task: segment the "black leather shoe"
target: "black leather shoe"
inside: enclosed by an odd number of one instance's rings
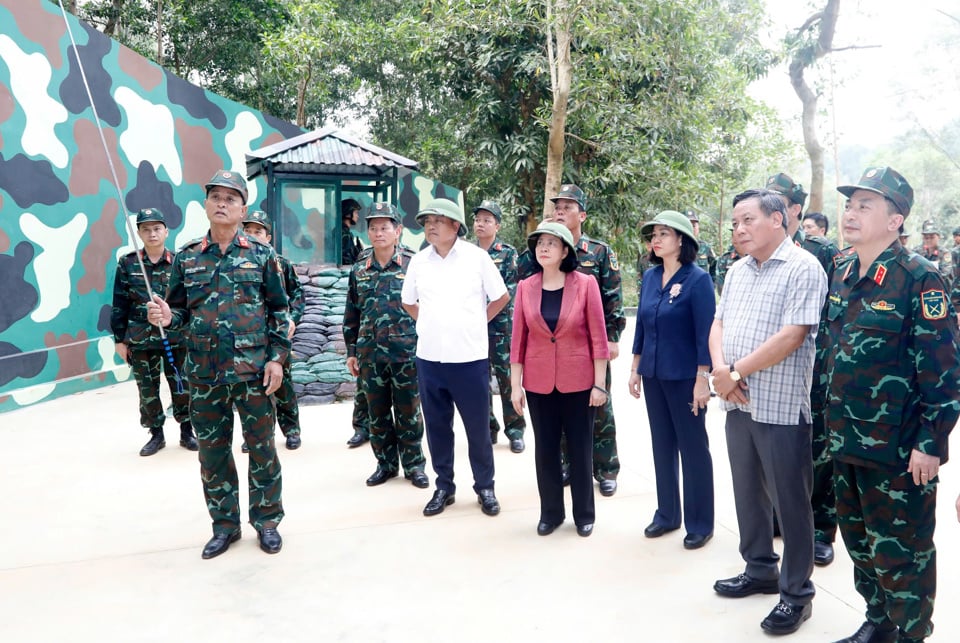
[[[616,479],[604,479],[599,482],[599,489],[602,496],[608,497],[613,496],[616,492],[618,487]]]
[[[830,543],[815,541],[814,544],[814,563],[819,566],[826,566],[832,563],[835,557],[833,545]]]
[[[692,550],[702,548],[708,541],[712,539],[712,532],[707,534],[687,534],[682,542],[685,549]]]
[[[779,594],[779,580],[761,580],[753,579],[745,574],[741,574],[736,577],[716,581],[714,589],[717,593],[727,597],[738,598],[749,596],[755,594]]]
[[[198,451],[198,444],[193,432],[192,426],[189,421],[187,421],[180,424],[181,433],[179,445],[184,448],[191,451]]]
[[[404,477],[410,480],[413,486],[421,489],[429,487],[429,480],[427,475],[421,470],[416,470]]]
[[[143,446],[139,453],[140,456],[151,456],[157,453],[161,449],[165,448],[165,442],[162,430],[152,432],[150,440]]]
[[[258,537],[261,550],[269,554],[276,554],[282,549],[282,539],[275,527],[264,527],[259,532]]]
[[[593,533],[594,523],[588,523],[581,525],[577,525],[577,532],[579,536],[584,537],[589,537]]]
[[[673,531],[675,531],[680,527],[672,527],[672,528],[663,526],[655,522],[653,522],[645,528],[644,533],[645,537],[650,538],[657,538]]]
[[[510,448],[513,453],[522,453],[525,449],[525,441],[521,438],[510,439]]]
[[[491,444],[493,444],[494,445],[498,443],[498,433],[492,431],[491,434]]]
[[[874,624],[870,622],[864,622],[858,630],[852,635],[835,642],[836,643],[896,643],[898,636],[898,629],[894,626],[888,629],[880,629]]]
[[[238,541],[241,537],[241,533],[239,529],[230,533],[221,533],[215,534],[206,544],[203,549],[202,554],[202,559],[211,559],[227,551],[231,543]]]
[[[423,509],[424,516],[432,516],[443,512],[446,506],[453,504],[455,501],[455,494],[443,490],[437,489],[434,493],[431,499]]]
[[[804,622],[812,616],[812,604],[800,605],[794,605],[781,600],[761,624],[761,628],[767,632],[778,635],[789,634],[796,632]]]
[[[245,441],[241,444],[241,452],[244,453],[249,453],[249,447]]]
[[[559,525],[557,524],[552,524],[544,521],[540,521],[537,526],[537,534],[541,536],[545,536],[549,535],[554,532]]]
[[[349,448],[356,448],[369,441],[369,436],[364,434],[359,431],[355,431],[354,435],[349,439],[346,443]]]
[[[562,465],[562,482],[563,486],[569,486],[571,479],[571,474],[569,465]]]
[[[285,445],[288,450],[294,450],[298,449],[302,445],[302,441],[299,432],[294,434],[290,434],[286,436]]]
[[[380,485],[392,478],[397,477],[398,473],[397,471],[390,471],[378,467],[374,473],[366,480],[366,485],[371,487]]]
[[[478,492],[478,501],[484,514],[491,516],[495,516],[499,514],[501,508],[493,489],[483,489]]]

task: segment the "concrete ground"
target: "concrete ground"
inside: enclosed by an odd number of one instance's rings
[[[742,571],[721,412],[712,401],[707,420],[714,450],[717,522],[714,539],[701,551],[682,549],[683,529],[653,541],[642,536],[655,508],[655,488],[644,404],[626,394],[628,356],[614,362],[614,393],[622,468],[619,492],[612,498],[597,497],[597,524],[592,538],[578,538],[571,520],[546,539],[534,533],[539,514],[530,430],[525,454],[512,454],[503,440],[495,447],[497,492],[504,510],[497,518],[483,516],[470,490],[471,479],[462,432],[458,434],[458,499],[441,515],[426,519],[421,512],[432,491],[416,489],[400,477],[373,489],[363,484],[376,465],[368,446],[349,451],[350,404],[302,408],[303,448],[294,452],[281,450],[284,480],[283,552],[272,557],[259,551],[253,527],[223,556],[204,562],[199,555],[211,531],[201,492],[196,454],[177,447],[177,425],[168,421],[168,447],[149,459],[137,456],[148,435],[137,426],[136,389],[131,382],[0,415],[4,523],[0,540],[0,641],[348,641],[352,642],[609,641],[762,641],[769,638],[758,625],[778,600],[774,595],[725,600],[712,592],[713,581]],[[836,563],[813,572],[817,590],[812,619],[788,639],[794,643],[833,641],[854,632],[863,620],[862,601],[853,588],[851,562],[838,542]],[[938,532],[940,583],[933,641],[960,641],[960,530],[953,506],[960,484],[956,463],[942,473]],[[621,346],[629,354],[633,320]],[[236,439],[234,456],[245,462]]]

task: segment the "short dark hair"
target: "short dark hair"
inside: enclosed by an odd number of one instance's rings
[[[774,212],[779,212],[782,216],[782,226],[786,231],[788,227],[786,208],[780,194],[764,189],[750,189],[736,195],[733,199],[733,207],[735,207],[741,202],[753,198],[757,199],[761,210],[765,216],[771,217]]]
[[[803,220],[809,219],[813,220],[814,224],[818,227],[823,229],[825,234],[829,229],[829,222],[826,216],[819,212],[809,212],[803,216]]]
[[[678,259],[682,266],[696,261],[698,253],[698,249],[689,237],[682,233],[676,231],[680,239],[688,242],[680,245],[680,251]],[[651,264],[659,265],[663,264],[663,260],[655,254],[652,248],[649,253],[649,260]]]
[[[570,249],[565,243],[563,247],[567,249],[568,253],[561,261],[559,268],[562,272],[567,273],[575,271],[579,265],[579,261],[575,250]],[[536,257],[535,252],[530,251],[533,256],[533,260],[531,268],[534,273],[542,272],[543,269]]]

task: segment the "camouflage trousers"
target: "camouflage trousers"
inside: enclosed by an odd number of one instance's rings
[[[148,429],[161,429],[166,419],[160,393],[161,370],[166,380],[171,394],[174,417],[179,424],[190,420],[189,403],[189,388],[186,380],[182,380],[182,393],[177,393],[177,383],[174,373],[174,367],[168,362],[164,349],[140,349],[131,347],[129,351],[129,360],[138,387],[140,420],[141,426]],[[185,359],[185,348],[174,346],[172,350],[174,361],[177,368],[182,370]]]
[[[275,399],[277,422],[284,436],[300,434],[299,411],[297,397],[293,387],[293,382],[289,357],[283,364],[283,382],[274,395]]]
[[[894,625],[900,628],[901,642],[906,637],[921,640],[933,632],[932,618],[936,588],[936,551],[933,540],[935,521],[937,483],[933,481],[925,485],[916,485],[904,466],[902,470],[876,469],[834,460],[834,467],[838,522],[841,535],[854,565],[855,590],[866,600],[866,619],[884,629]]]
[[[358,376],[352,416],[352,424],[354,431],[359,433],[366,438],[370,438],[369,421],[369,414],[366,396],[362,389],[360,379]]]
[[[593,438],[593,475],[596,480],[613,479],[617,478],[620,468],[616,438],[616,427],[612,404],[612,395],[608,395],[605,404],[596,408]],[[612,378],[609,362],[606,370],[605,387],[610,392]],[[562,447],[563,463],[565,467],[568,463],[566,440],[564,435]]]
[[[836,504],[833,476],[834,472],[832,459],[829,449],[829,432],[827,428],[825,414],[813,406],[811,425],[812,435],[813,478],[811,501],[814,521],[815,538],[816,542],[833,543],[836,536],[837,527]]]
[[[244,440],[249,448],[248,471],[249,506],[249,521],[258,530],[265,526],[277,525],[284,516],[281,499],[282,486],[281,467],[277,454],[274,436],[275,411],[272,398],[264,394],[263,383],[259,380],[211,386],[202,384],[191,384],[191,420],[197,435],[202,484],[207,507],[213,522],[213,533],[229,533],[239,528],[240,520],[238,475],[232,451],[233,431],[233,406],[238,410]]]
[[[407,476],[418,470],[424,470],[425,460],[421,445],[424,429],[420,408],[416,363],[410,362],[377,362],[362,364],[360,368],[360,382],[368,408],[370,443],[378,464],[378,468],[393,472],[398,471],[398,462]]]
[[[526,427],[524,415],[518,415],[514,409],[511,401],[512,385],[511,387],[509,356],[511,337],[506,335],[490,335],[489,340],[489,356],[491,372],[497,383],[501,399],[504,424],[504,432],[509,440],[522,438]],[[496,436],[500,430],[500,426],[493,409],[493,394],[490,398],[490,411],[489,416],[491,436]]]

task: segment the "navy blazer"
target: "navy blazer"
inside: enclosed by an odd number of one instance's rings
[[[711,365],[708,342],[710,329],[714,319],[716,306],[713,284],[709,274],[693,263],[682,265],[665,288],[661,286],[663,274],[663,265],[653,266],[644,273],[639,300],[633,350],[633,354],[641,356],[637,371],[641,376],[654,377],[665,380],[678,380],[695,378],[698,365]]]

